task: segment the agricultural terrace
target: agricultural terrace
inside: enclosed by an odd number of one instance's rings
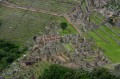
[[[59,13],[57,14],[63,13],[70,10],[71,8],[77,4],[77,2],[73,0],[7,0],[10,2],[20,6],[26,7],[30,5],[31,4],[33,5],[30,7],[34,8],[44,10],[48,12],[52,12]]]
[[[89,33],[91,37],[92,36],[96,42],[97,46],[103,49],[105,55],[114,63],[120,63],[120,28],[114,27],[116,26],[110,27],[111,26],[107,23],[101,25],[100,24],[104,22],[105,18],[101,15],[97,15],[96,11],[95,13],[91,14],[90,19],[90,21],[96,24],[96,25],[100,25],[100,26],[99,28],[94,31],[90,31]]]
[[[87,14],[87,10],[86,9],[87,5],[85,0],[81,0],[81,8],[84,14]]]
[[[1,6],[0,7],[0,20],[1,24],[0,29],[0,39],[5,40],[13,41],[13,42],[21,44],[21,45],[25,44],[28,39],[32,37],[36,34],[42,31],[46,25],[56,18],[56,16],[49,15],[40,13],[32,12],[23,10],[15,9],[8,8]],[[18,0],[20,1],[22,0]]]

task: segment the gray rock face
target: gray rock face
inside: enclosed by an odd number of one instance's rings
[[[117,17],[115,23],[116,25],[116,26],[120,27],[120,17],[118,19]]]
[[[0,79],[6,79],[4,77],[0,76]]]
[[[1,3],[2,0],[0,0]]]
[[[116,67],[115,65],[115,71],[116,71],[120,72],[120,65],[119,63]]]

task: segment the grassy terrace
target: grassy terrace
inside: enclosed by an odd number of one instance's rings
[[[81,7],[81,8],[84,14],[88,13],[87,12],[86,8],[87,6],[86,1],[85,0],[81,0],[81,4],[82,2]]]
[[[28,11],[27,10],[26,14],[24,10],[12,9],[0,6],[0,20],[1,24],[0,29],[0,39],[4,40],[8,40],[16,43],[22,44],[22,45],[26,43],[27,40],[42,30],[43,30],[43,29],[45,26],[46,25],[52,20],[56,18],[56,16],[47,15],[45,14],[32,12]]]
[[[97,16],[96,18],[100,17],[102,20],[106,20],[106,19],[102,14],[95,11],[92,13]]]
[[[58,21],[59,25],[61,24],[59,23],[66,22],[68,26],[67,27],[64,31],[62,29],[58,31],[60,35],[65,36],[63,35],[70,34],[77,34],[78,33],[74,27],[70,24],[68,22],[64,17],[60,17],[57,21]]]
[[[58,0],[8,0],[11,2],[18,5],[23,6],[27,6],[32,3],[32,7],[38,9],[42,9],[47,11],[50,12],[63,13],[67,11],[75,5],[78,3],[72,0],[64,0],[66,1],[62,0],[64,1],[60,0],[62,1]]]
[[[93,37],[94,37],[94,39],[96,42],[97,46],[103,49],[105,55],[114,63],[120,63],[120,44],[118,42],[120,41],[120,37],[118,32],[120,31],[120,28],[113,27],[110,29],[111,28],[107,27],[107,25],[103,25],[99,28],[95,30],[97,31],[94,31],[97,33],[92,32],[92,31],[88,33]],[[92,14],[90,17],[91,21],[95,23],[97,25],[101,24],[103,21],[104,19],[101,15],[97,16],[96,14]],[[101,36],[100,38],[96,33],[100,34],[107,42],[108,40],[110,44],[106,43],[102,38],[101,40]],[[114,30],[114,32],[111,30],[112,29]],[[103,20],[99,19],[102,18]]]

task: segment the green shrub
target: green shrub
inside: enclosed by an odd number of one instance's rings
[[[60,25],[63,30],[64,31],[67,27],[68,26],[66,22],[61,23]]]

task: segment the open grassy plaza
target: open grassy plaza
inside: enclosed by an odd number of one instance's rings
[[[67,28],[64,30],[61,29],[59,30],[58,31],[61,36],[63,36],[67,34],[77,34],[78,33],[76,29],[63,17],[60,17],[57,21],[60,26],[60,23],[67,23]]]

